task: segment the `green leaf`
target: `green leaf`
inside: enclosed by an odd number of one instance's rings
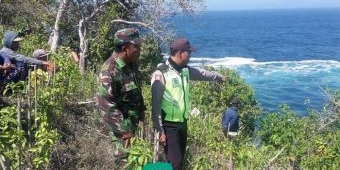
[[[144,156],[140,156],[138,159],[138,163],[139,165],[143,165],[144,160]]]

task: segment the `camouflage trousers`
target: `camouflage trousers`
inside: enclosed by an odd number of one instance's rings
[[[139,117],[133,112],[129,112],[124,116],[120,114],[117,112],[111,112],[107,113],[108,112],[102,112],[104,116],[104,121],[107,125],[110,131],[110,134],[112,138],[113,150],[113,156],[115,165],[114,169],[121,170],[125,168],[123,167],[127,164],[128,152],[129,148],[125,146],[126,140],[122,139],[123,133],[127,131],[131,131],[134,134],[137,128],[139,120]]]
[[[128,148],[126,148],[124,147],[125,143],[125,141],[121,138],[116,137],[113,132],[110,132],[110,134],[112,138],[113,151],[114,167],[113,169],[116,170],[120,170],[124,169],[125,164],[126,166],[128,155]]]
[[[125,145],[126,141],[124,139],[123,140],[121,135],[119,135],[115,134],[112,130],[108,133],[111,137],[111,139],[113,147],[113,155],[114,163],[115,165],[113,169],[116,170],[123,170],[125,166],[127,163],[129,147],[126,148]],[[137,124],[132,123],[131,125],[130,123],[131,128],[133,131],[134,134],[137,127]]]

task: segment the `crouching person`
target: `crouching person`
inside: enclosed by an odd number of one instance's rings
[[[239,98],[235,97],[234,97],[231,102],[231,107],[226,110],[223,115],[222,120],[222,125],[223,131],[226,137],[232,137],[236,135],[239,129],[239,117],[238,110],[240,106],[240,102]]]

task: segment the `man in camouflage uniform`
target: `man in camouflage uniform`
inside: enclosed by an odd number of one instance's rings
[[[103,65],[99,75],[99,81],[100,81],[98,90],[97,101],[99,108],[104,115],[104,120],[111,130],[115,163],[115,169],[122,169],[126,163],[128,145],[131,138],[134,135],[139,121],[143,121],[145,108],[141,88],[141,83],[142,77],[137,65],[137,61],[140,54],[140,47],[143,40],[139,36],[139,30],[132,28],[128,28],[116,32],[114,39],[115,48],[115,52],[107,59]]]

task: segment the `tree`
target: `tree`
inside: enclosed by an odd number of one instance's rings
[[[49,44],[51,45],[51,50],[52,52],[56,52],[58,46],[59,36],[60,30],[59,32],[60,27],[60,23],[65,13],[65,12],[70,0],[63,0],[61,1],[60,2],[59,7],[56,18],[54,26],[54,28],[51,34],[53,36],[49,36],[52,38],[49,40]]]
[[[176,1],[168,0],[138,0],[134,2],[138,4],[138,8],[134,12],[132,20],[127,20],[119,18],[112,20],[112,23],[124,23],[128,25],[135,25],[146,29],[156,38],[162,42],[166,42],[170,39],[175,35],[173,27],[168,23],[167,24],[166,19],[182,13],[191,15],[199,12],[203,10],[205,6],[204,5],[204,0],[174,0]]]
[[[80,49],[79,56],[80,60],[79,64],[80,70],[83,74],[85,70],[85,63],[86,63],[89,51],[89,38],[95,37],[97,29],[100,26],[95,24],[100,21],[100,15],[104,13],[107,7],[118,4],[122,4],[122,6],[128,10],[132,8],[132,6],[128,4],[124,1],[116,0],[105,0],[87,1],[73,0],[72,3],[74,9],[78,19],[78,23],[79,49]]]
[[[0,0],[0,25],[4,25],[7,28],[25,29],[29,29],[33,31],[47,25],[48,26],[54,14],[55,0],[42,0],[38,1],[34,0]]]
[[[78,19],[79,52],[80,61],[79,65],[81,73],[85,71],[85,64],[88,59],[89,51],[89,40],[100,38],[97,30],[101,27],[100,23],[106,23],[100,19],[111,19],[112,24],[108,27],[118,28],[122,25],[133,25],[142,28],[152,35],[159,43],[167,42],[174,34],[173,29],[169,29],[169,24],[166,24],[165,20],[167,17],[171,17],[179,13],[183,12],[187,14],[193,14],[203,9],[203,0],[170,1],[168,0],[139,0],[135,1],[129,0],[125,1],[121,0],[108,0],[86,1],[73,0],[71,4],[73,12]],[[116,12],[110,17],[105,17],[111,14],[113,8]],[[109,31],[112,31],[116,29],[109,29]],[[110,13],[104,13],[108,11],[109,9]],[[110,33],[112,37],[113,32]]]
[[[79,56],[80,60],[79,65],[81,73],[84,73],[85,69],[85,64],[88,52],[88,43],[89,25],[90,23],[98,13],[102,11],[105,6],[111,2],[113,1],[111,0],[106,0],[102,2],[97,2],[97,4],[85,3],[78,1],[77,0],[77,5],[80,16],[78,27],[79,41],[79,45],[80,51]]]

